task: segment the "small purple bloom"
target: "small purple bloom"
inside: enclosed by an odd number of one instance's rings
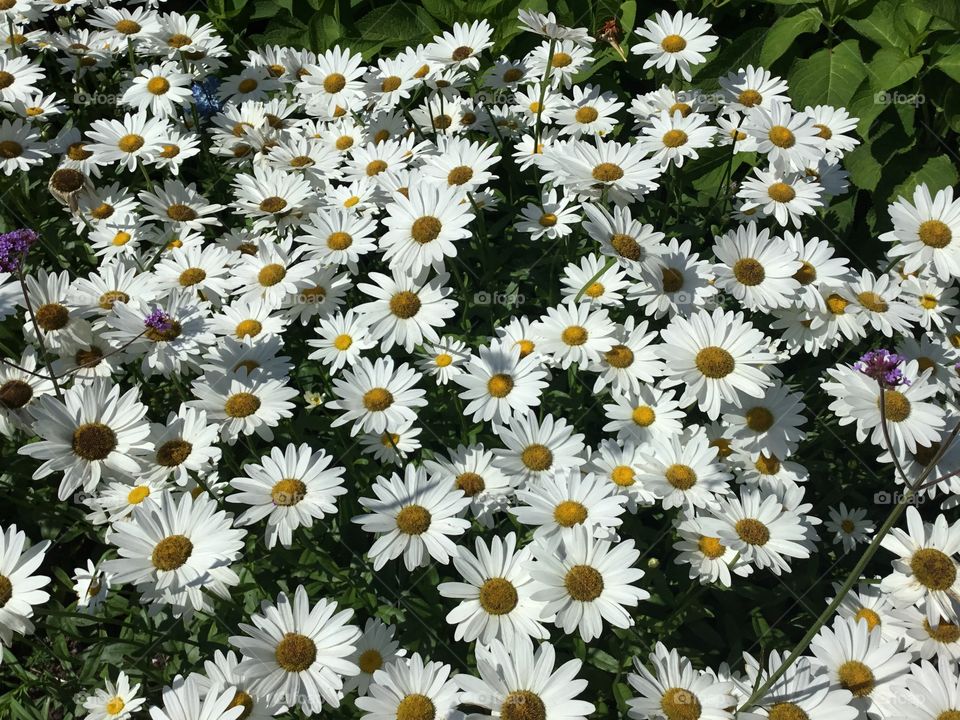
[[[901,385],[907,385],[911,384],[902,374],[901,365],[905,362],[905,358],[881,348],[866,353],[858,361],[853,364],[854,369],[880,382],[887,387],[895,387]]]
[[[169,331],[173,326],[173,321],[171,317],[161,309],[157,308],[150,313],[144,320],[145,327],[161,332]]]
[[[40,238],[34,230],[24,228],[0,234],[0,271],[11,273],[17,272],[20,268],[22,262],[30,248]]]

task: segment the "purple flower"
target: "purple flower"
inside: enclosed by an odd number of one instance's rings
[[[150,313],[144,320],[145,327],[161,332],[169,331],[173,326],[173,321],[171,317],[161,309],[157,308]]]
[[[39,238],[38,234],[30,229],[24,228],[0,234],[0,271],[11,273],[17,272],[20,268],[22,262],[30,248]]]
[[[882,348],[867,352],[858,361],[853,364],[854,369],[880,382],[887,387],[893,387],[910,384],[909,380],[904,377],[900,367],[906,360],[900,356]]]

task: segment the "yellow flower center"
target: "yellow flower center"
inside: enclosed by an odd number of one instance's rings
[[[614,182],[622,178],[625,174],[623,169],[618,165],[608,162],[604,162],[597,165],[592,171],[592,177],[599,182],[607,183],[608,182]]]
[[[632,350],[628,347],[624,345],[615,345],[608,351],[604,355],[606,362],[613,368],[621,369],[629,367],[633,364],[635,356]]]
[[[120,33],[126,35],[136,34],[141,30],[141,26],[136,22],[130,19],[122,19],[114,25],[115,30]]]
[[[675,488],[682,491],[688,490],[696,484],[697,480],[697,476],[694,470],[689,466],[682,464],[672,464],[665,470],[665,477],[668,483]]]
[[[316,644],[310,637],[294,632],[288,632],[278,644],[275,650],[275,658],[278,665],[287,672],[298,673],[306,670],[314,664],[317,654]]]
[[[952,240],[952,232],[949,226],[939,220],[928,220],[921,223],[918,229],[918,237],[923,244],[934,249],[941,249],[947,246]]]
[[[735,525],[735,529],[741,540],[750,545],[757,546],[763,546],[769,541],[770,537],[769,530],[766,525],[758,520],[751,518],[744,518],[737,521]]]
[[[361,653],[357,663],[363,673],[371,674],[383,666],[383,659],[381,653],[375,649],[368,649]]]
[[[421,307],[421,302],[419,297],[412,291],[400,291],[392,296],[389,302],[389,306],[392,314],[401,319],[409,319],[415,316],[419,311]]]
[[[668,131],[663,135],[662,140],[663,145],[668,148],[676,148],[688,143],[688,135],[682,130],[673,129]]]
[[[124,700],[118,696],[114,696],[107,701],[105,709],[108,714],[115,715],[119,714],[125,706]]]
[[[184,565],[192,554],[193,544],[189,538],[179,534],[166,537],[156,544],[151,555],[151,561],[156,569],[164,571],[172,571]]]
[[[502,615],[510,613],[518,604],[518,594],[513,584],[504,578],[490,578],[485,581],[479,590],[479,602],[484,611],[492,615]]]
[[[585,124],[591,123],[597,120],[599,116],[598,110],[590,106],[582,106],[575,113],[575,118],[578,123]]]
[[[575,565],[568,570],[564,579],[564,585],[570,597],[577,601],[588,602],[595,600],[602,594],[604,587],[603,577],[594,567],[587,565]]]
[[[653,424],[656,418],[655,410],[651,407],[646,405],[642,405],[633,409],[631,417],[635,424],[642,427],[648,427]]]
[[[547,720],[545,704],[537,694],[527,690],[518,690],[509,693],[502,702],[500,708],[500,720]]]
[[[768,714],[769,720],[809,720],[808,714],[796,704],[788,702],[777,703],[770,707]]]
[[[524,466],[532,471],[539,472],[549,469],[552,465],[553,455],[549,448],[541,444],[531,444],[524,449],[521,454],[521,460]]]
[[[788,203],[796,197],[796,193],[792,186],[783,182],[775,182],[768,187],[767,194],[773,201],[781,203]]]
[[[573,59],[571,55],[562,51],[560,52],[555,52],[551,61],[551,66],[554,68],[562,68],[567,67],[572,63]]]
[[[142,148],[145,143],[145,139],[141,136],[137,134],[126,134],[118,140],[118,146],[121,151],[128,153],[132,153]]]
[[[875,686],[875,679],[872,670],[861,661],[851,660],[842,664],[838,670],[840,684],[858,698],[870,695]]]
[[[434,703],[428,696],[417,693],[412,693],[404,697],[398,704],[396,712],[396,720],[434,720],[436,716],[436,709]]]
[[[758,433],[765,432],[771,428],[775,419],[769,409],[761,406],[749,408],[745,414],[746,425],[751,430]]]
[[[164,467],[177,467],[183,463],[191,454],[193,447],[191,443],[182,439],[174,439],[163,443],[156,451],[155,459],[158,464]]]
[[[849,303],[849,301],[841,296],[835,293],[828,296],[826,303],[828,309],[832,314],[837,315],[845,314],[845,310]]]
[[[259,204],[259,209],[263,212],[271,214],[279,213],[285,209],[288,204],[286,200],[278,196],[271,196],[262,200]]]
[[[435,360],[435,364],[439,367],[447,367],[451,365],[453,361],[452,356],[446,353],[441,353],[436,356]]]
[[[345,76],[339,73],[333,73],[326,76],[323,82],[323,86],[325,91],[330,94],[335,94],[341,92],[344,88],[347,82]]]
[[[793,276],[793,279],[797,280],[802,286],[806,286],[814,282],[817,278],[817,272],[814,266],[808,262],[803,261],[801,266]]]
[[[668,720],[698,720],[702,712],[702,706],[696,695],[685,688],[674,687],[666,690],[662,696],[660,702],[661,709]]]
[[[384,411],[392,405],[394,401],[393,395],[387,389],[380,387],[376,387],[367,391],[363,396],[362,401],[365,408],[371,412],[380,412]]]
[[[461,165],[452,169],[448,174],[447,180],[449,185],[456,186],[462,185],[468,182],[473,178],[474,172],[470,167]]]
[[[392,92],[400,88],[402,81],[400,77],[393,75],[383,79],[381,83],[381,91],[385,93]]]
[[[662,49],[666,52],[671,53],[675,53],[683,51],[687,45],[687,41],[682,36],[675,34],[670,34],[663,38],[660,44]]]
[[[284,478],[274,484],[271,490],[271,497],[275,505],[280,506],[287,507],[295,505],[305,497],[307,492],[307,486],[301,480],[294,478]]]
[[[553,514],[556,522],[563,527],[569,528],[582,523],[588,518],[588,511],[586,507],[577,501],[569,500],[564,500],[556,506]]]
[[[346,334],[339,334],[334,340],[333,344],[336,349],[340,351],[344,351],[350,348],[353,343],[353,340],[351,336]]]
[[[929,637],[935,641],[947,645],[951,645],[960,640],[960,625],[942,620],[936,627],[930,625],[925,617],[923,621],[923,626]]]
[[[0,407],[7,409],[18,409],[23,407],[32,399],[33,391],[29,384],[21,380],[9,380],[0,387]]]
[[[241,392],[230,395],[225,402],[224,410],[226,415],[231,418],[245,418],[255,413],[261,407],[261,401],[256,395],[246,392]]]
[[[458,475],[455,482],[456,487],[462,491],[466,497],[474,497],[485,489],[485,483],[482,477],[476,473],[467,471]]]
[[[706,536],[702,536],[698,542],[698,548],[701,553],[708,558],[715,559],[722,557],[726,551],[726,547],[722,544],[718,538]]]
[[[753,107],[761,103],[764,97],[757,91],[752,89],[747,89],[740,92],[737,99],[739,103],[745,107]]]
[[[621,465],[613,468],[611,472],[611,479],[613,483],[621,487],[629,487],[635,484],[635,471],[630,467],[625,465]]]
[[[881,624],[881,618],[876,612],[868,608],[861,608],[854,616],[857,621],[865,621],[869,630],[872,630]]]
[[[639,260],[642,256],[642,249],[638,242],[630,235],[619,233],[611,235],[610,242],[612,247],[619,255],[630,260]]]
[[[726,350],[720,347],[714,346],[709,346],[700,350],[695,357],[695,363],[697,368],[705,377],[713,379],[719,379],[725,377],[733,372],[735,368],[735,361],[732,355]]]
[[[69,310],[61,304],[57,303],[49,303],[40,306],[35,312],[35,318],[39,326],[45,331],[55,331],[63,328],[69,323]]]
[[[901,422],[910,417],[911,411],[911,404],[904,394],[895,390],[884,390],[883,397],[883,409],[886,420],[893,422]],[[878,409],[879,407],[879,398],[878,400]]]
[[[236,338],[253,337],[258,335],[263,329],[262,323],[254,319],[246,319],[237,324],[235,331]]]
[[[957,567],[951,557],[939,550],[932,548],[921,548],[912,555],[910,562],[911,571],[916,579],[929,590],[938,591],[947,591],[955,584],[957,576]]]
[[[514,386],[514,380],[509,374],[499,373],[490,377],[487,384],[488,391],[491,396],[497,398],[502,398],[507,396],[512,390]]]
[[[773,125],[768,132],[768,138],[772,144],[778,147],[786,149],[793,147],[796,142],[796,138],[793,132],[786,127],[781,125]]]
[[[564,329],[561,335],[561,339],[566,345],[573,346],[579,346],[584,344],[588,338],[588,333],[586,329],[581,326],[573,325]]]
[[[72,437],[72,450],[76,455],[85,460],[93,462],[106,459],[117,446],[117,437],[114,431],[107,425],[97,422],[81,424],[75,430]]]
[[[128,504],[135,505],[142,503],[151,493],[150,487],[146,485],[140,485],[142,486],[137,486],[130,490],[127,497]]]
[[[432,517],[430,512],[425,508],[419,505],[413,504],[402,508],[399,512],[396,518],[396,524],[399,531],[408,535],[419,535],[425,532],[429,529]]]
[[[761,452],[754,464],[755,467],[761,475],[775,475],[780,472],[781,463],[775,454],[767,455]]]
[[[765,277],[765,271],[764,267],[760,262],[753,258],[742,258],[737,260],[732,269],[735,278],[743,285],[752,287],[758,285],[764,281]]]
[[[155,95],[162,95],[168,92],[170,88],[170,84],[167,79],[159,76],[155,76],[149,80],[146,85],[148,92]]]

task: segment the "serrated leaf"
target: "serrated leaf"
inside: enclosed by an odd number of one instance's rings
[[[892,0],[882,0],[877,3],[866,13],[862,8],[859,13],[844,17],[844,22],[849,25],[861,35],[884,47],[895,47],[907,50],[909,46],[909,39],[905,37],[896,22],[896,3]]]
[[[845,106],[850,102],[866,75],[866,68],[861,58],[858,40],[847,40],[832,48],[821,50],[809,58],[796,61],[789,76],[789,83],[794,106],[800,107],[824,104],[835,106]]]
[[[955,0],[914,0],[914,4],[919,8],[946,21],[955,27],[960,28],[960,4]]]
[[[777,20],[766,34],[759,57],[760,64],[767,68],[789,50],[799,36],[806,33],[815,32],[820,26],[823,18],[822,14],[818,8],[807,8],[796,14],[782,17]]]
[[[888,198],[889,202],[900,196],[911,197],[916,186],[925,183],[932,194],[942,189],[956,185],[958,181],[958,174],[957,169],[950,157],[946,155],[939,155],[928,159],[920,169],[910,174],[894,191]]]

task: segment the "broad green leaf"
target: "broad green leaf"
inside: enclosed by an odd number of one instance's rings
[[[400,45],[415,44],[420,41],[431,37],[440,29],[431,17],[422,9],[411,4],[398,2],[387,6],[376,8],[356,21],[356,28],[362,38],[372,42],[381,42],[391,45]]]
[[[789,76],[789,83],[794,106],[800,107],[824,104],[835,106],[845,106],[851,100],[867,73],[866,68],[861,58],[858,40],[847,40],[832,48],[821,50],[809,58],[796,61]]]
[[[818,8],[807,8],[796,14],[779,18],[773,25],[766,34],[760,54],[759,59],[760,64],[766,67],[778,59],[792,47],[797,37],[806,33],[815,32],[820,26],[823,19],[822,14]]]
[[[896,21],[896,0],[880,0],[868,12],[866,8],[859,8],[857,13],[852,16],[847,16],[842,20],[861,35],[884,47],[895,47],[907,50],[909,46],[909,38],[905,36]]]
[[[955,186],[958,181],[958,174],[957,169],[949,155],[939,155],[928,159],[922,167],[908,176],[894,191],[889,197],[888,201],[894,201],[898,196],[908,197],[912,196],[915,187],[921,184],[926,184],[932,194],[943,188]]]
[[[873,89],[879,91],[897,87],[917,76],[923,64],[923,58],[919,56],[907,57],[898,49],[890,48],[881,48],[873,57],[867,67],[869,80]]]
[[[960,82],[960,47],[935,61],[934,66],[946,74],[956,82]]]
[[[915,6],[929,13],[945,20],[955,27],[960,28],[960,4],[955,0],[913,0]]]
[[[737,38],[723,48],[706,63],[695,70],[695,78],[701,85],[716,87],[716,78],[730,72],[734,72],[750,64],[758,65],[761,45],[767,32],[766,28],[749,28]]]

